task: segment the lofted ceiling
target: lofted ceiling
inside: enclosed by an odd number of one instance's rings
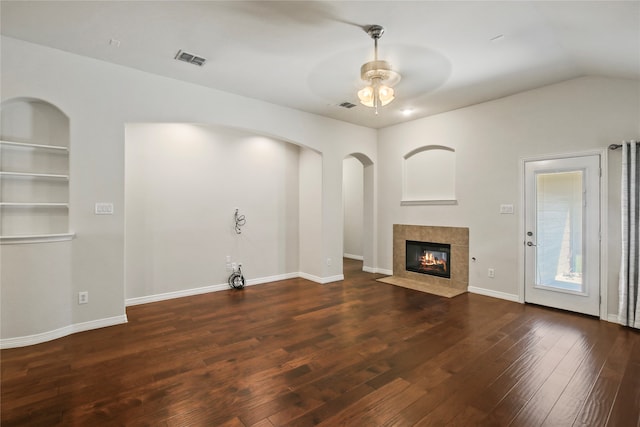
[[[640,79],[640,1],[198,1],[1,1],[1,33],[7,36],[161,75],[368,127],[379,128],[497,98],[576,77],[592,75]],[[396,88],[396,100],[375,115],[373,109],[360,105],[355,92],[364,85],[359,76],[360,65],[373,59],[373,41],[364,30],[374,23],[384,26],[386,32],[379,43],[379,55],[403,75]],[[180,49],[208,59],[202,68],[173,59]],[[338,106],[346,101],[357,105],[349,109]]]

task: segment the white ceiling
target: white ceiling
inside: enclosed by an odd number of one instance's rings
[[[373,128],[379,128],[500,97],[579,76],[594,75],[640,79],[640,1],[233,1],[1,1],[1,31],[4,35],[170,77]],[[376,114],[358,103],[356,93],[363,84],[359,77],[360,66],[373,58],[373,41],[363,29],[372,24],[382,25],[386,31],[379,43],[379,57],[390,62],[403,78],[396,87],[396,100]],[[173,60],[179,49],[208,58],[202,68]],[[359,106],[347,109],[337,106],[346,100]],[[413,115],[405,116],[400,111],[413,108]]]

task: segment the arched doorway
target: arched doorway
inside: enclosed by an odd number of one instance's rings
[[[373,163],[369,157],[361,153],[352,153],[343,159],[343,257],[362,262],[362,271],[375,272],[374,245],[375,236],[374,229],[375,217],[373,179]]]

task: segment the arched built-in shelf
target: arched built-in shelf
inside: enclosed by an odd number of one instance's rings
[[[403,157],[403,173],[401,206],[425,205],[456,205],[457,201],[455,191],[456,161],[454,148],[439,145],[429,145],[416,148],[408,153]]]
[[[0,112],[2,134],[0,136],[0,208],[1,212],[0,229],[0,244],[21,243],[35,243],[66,240],[73,238],[74,234],[69,231],[69,121],[66,115],[55,106],[44,101],[30,98],[18,98],[3,102]]]

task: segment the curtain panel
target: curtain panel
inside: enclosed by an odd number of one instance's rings
[[[623,325],[640,329],[640,306],[638,281],[639,277],[639,257],[640,249],[638,228],[640,224],[639,211],[640,199],[639,195],[640,181],[640,166],[638,145],[640,141],[624,141],[622,145],[621,216],[622,250],[619,285],[619,303],[618,320]]]

